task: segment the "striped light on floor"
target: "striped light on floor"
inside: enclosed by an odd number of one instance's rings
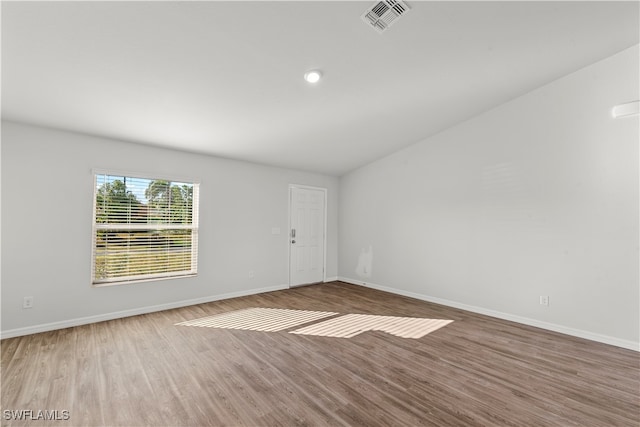
[[[249,308],[178,323],[175,326],[188,326],[272,332],[281,331],[309,323],[312,324],[290,332],[291,334],[346,338],[350,338],[367,331],[382,331],[399,337],[418,339],[454,321],[452,320],[355,314],[347,314],[327,320],[322,319],[340,314],[333,312],[310,311],[300,310],[264,308]]]
[[[353,337],[361,333],[368,331],[382,331],[400,337],[418,339],[452,322],[452,320],[386,316],[358,314],[349,314],[311,325],[291,332],[295,334],[347,338]]]
[[[175,324],[182,326],[192,326],[216,328],[235,329],[258,331],[280,331],[338,314],[333,312],[310,311],[285,309],[263,308],[250,308],[179,323]]]

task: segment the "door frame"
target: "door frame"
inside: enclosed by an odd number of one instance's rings
[[[324,209],[323,216],[324,214],[323,229],[323,266],[322,283],[326,282],[327,243],[327,196],[328,192],[327,188],[296,184],[289,184],[288,189],[288,226],[286,235],[287,237],[287,265],[288,287],[292,289],[291,276],[291,234],[292,218],[291,214],[292,204],[292,190],[295,188],[301,189],[322,191],[324,199]]]

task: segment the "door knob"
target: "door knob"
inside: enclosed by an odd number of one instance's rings
[[[297,242],[294,240],[292,240],[291,243],[294,244]]]

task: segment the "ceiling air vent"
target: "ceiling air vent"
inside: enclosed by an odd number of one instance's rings
[[[408,6],[403,2],[399,0],[383,0],[376,3],[364,12],[361,18],[365,22],[377,31],[377,32],[382,33],[386,30],[402,16],[410,10]]]

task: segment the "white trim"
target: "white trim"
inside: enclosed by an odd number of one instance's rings
[[[338,280],[351,284],[358,285],[391,293],[460,309],[493,317],[560,333],[590,340],[623,348],[640,352],[640,342],[630,341],[596,333],[538,320],[493,310],[426,295],[375,284],[355,279],[340,276]]]
[[[189,177],[166,174],[163,172],[153,173],[155,172],[146,172],[123,170],[107,168],[108,169],[100,168],[92,168],[91,171],[93,175],[107,175],[124,176],[134,178],[157,180],[163,180],[180,183],[189,183],[200,184],[201,182],[200,178],[194,177]]]
[[[159,273],[147,275],[141,278],[141,276],[123,276],[116,278],[92,283],[92,287],[96,288],[112,286],[125,286],[131,284],[149,282],[153,282],[176,279],[180,279],[196,277],[198,276],[197,272],[193,271],[190,273],[186,273],[182,272],[178,273]]]
[[[340,280],[339,279],[338,276],[335,276],[331,277],[325,277],[324,282],[327,283]]]
[[[323,282],[327,282],[326,276],[327,248],[327,227],[328,221],[327,217],[328,207],[328,190],[327,188],[296,184],[289,184],[288,189],[288,217],[287,244],[288,252],[287,261],[288,281],[290,289],[291,287],[291,246],[290,242],[291,236],[291,224],[292,188],[298,188],[322,191],[324,194],[324,213],[323,248]]]
[[[97,234],[95,230],[96,218],[97,200],[96,193],[98,174],[92,169],[93,182],[92,193],[92,221],[91,219],[92,227],[92,231],[91,246],[90,250],[91,258],[90,274],[88,284],[89,282],[93,287],[94,285],[96,258],[96,251],[95,251],[97,240],[96,241]]]
[[[0,332],[0,339],[3,339],[62,329],[77,326],[105,321],[172,309],[227,299],[281,290],[288,289],[288,285],[273,286],[229,293],[198,298],[151,306],[142,307],[92,316],[78,318],[43,324],[13,329]]]

